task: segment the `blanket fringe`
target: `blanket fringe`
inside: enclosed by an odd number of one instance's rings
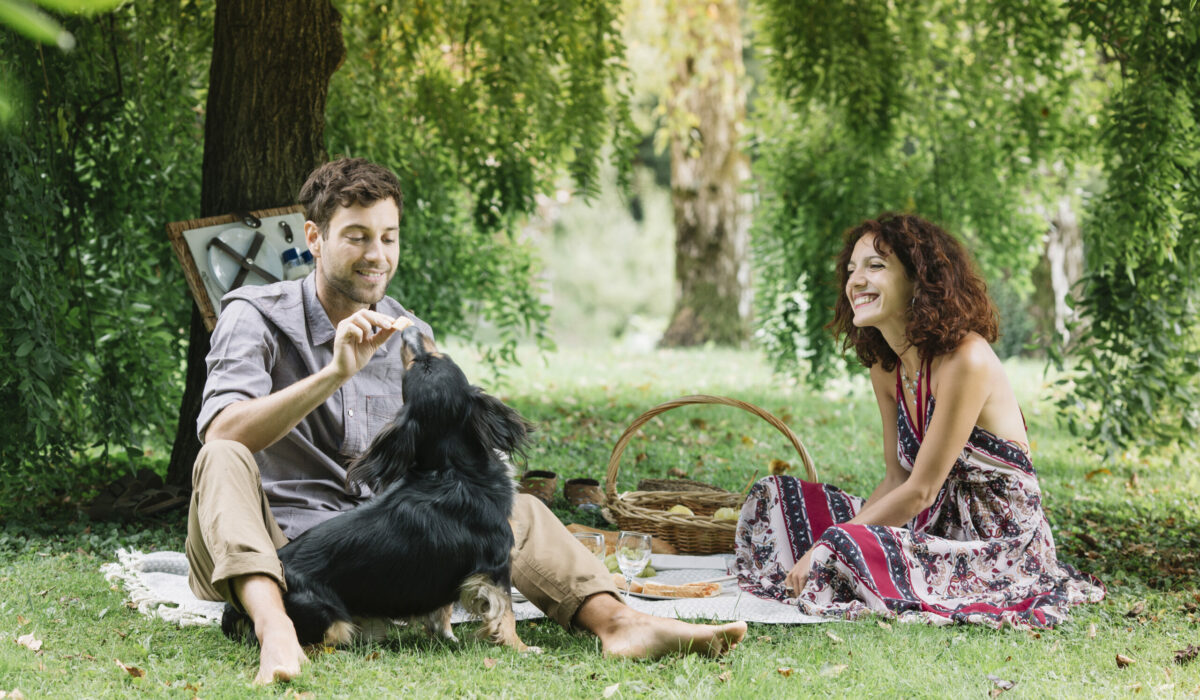
[[[211,625],[219,622],[223,608],[221,602],[197,601],[200,605],[185,607],[168,597],[169,593],[156,592],[146,579],[147,575],[157,573],[175,573],[180,564],[174,557],[184,557],[181,553],[161,553],[172,556],[165,560],[160,556],[156,561],[153,555],[147,555],[139,551],[122,548],[116,551],[118,562],[104,564],[99,568],[109,582],[119,582],[126,592],[130,605],[141,614],[162,619],[180,626],[199,625]],[[186,572],[186,557],[182,561],[183,571]]]

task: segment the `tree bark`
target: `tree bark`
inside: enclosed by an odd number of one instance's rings
[[[676,268],[677,300],[673,317],[659,344],[670,347],[691,346],[710,342],[739,346],[747,340],[752,299],[748,255],[750,197],[745,188],[750,168],[739,142],[745,117],[746,95],[743,86],[742,41],[738,0],[724,0],[714,3],[698,3],[696,12],[704,15],[692,23],[691,52],[679,62],[673,84],[674,103],[669,108],[690,117],[691,129],[674,131],[671,140],[672,195],[676,233]]]
[[[328,0],[218,0],[215,13],[213,50],[206,113],[200,216],[204,217],[293,204],[298,191],[311,170],[325,160],[323,133],[329,80],[345,58],[340,16]],[[192,467],[199,449],[196,428],[206,374],[205,358],[209,348],[209,336],[193,304],[184,394],[166,483],[190,487]]]

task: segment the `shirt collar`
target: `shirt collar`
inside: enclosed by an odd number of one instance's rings
[[[311,342],[314,346],[319,346],[333,341],[335,337],[335,329],[332,324],[325,309],[318,299],[315,286],[315,271],[303,279],[302,284],[303,303],[306,316],[306,324],[309,330]]]

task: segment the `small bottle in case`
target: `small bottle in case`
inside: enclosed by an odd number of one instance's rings
[[[302,261],[301,252],[294,248],[289,248],[284,251],[282,255],[282,259],[284,266],[284,278],[287,280],[294,280],[304,277],[311,270],[311,266],[305,265]]]

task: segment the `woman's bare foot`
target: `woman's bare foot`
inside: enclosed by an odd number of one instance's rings
[[[604,656],[634,658],[657,658],[665,655],[694,653],[714,657],[722,655],[742,641],[747,629],[746,623],[741,621],[717,625],[703,625],[688,623],[678,620],[652,616],[632,609],[607,594],[591,596],[580,608],[575,617],[576,624],[593,632],[600,639]]]

